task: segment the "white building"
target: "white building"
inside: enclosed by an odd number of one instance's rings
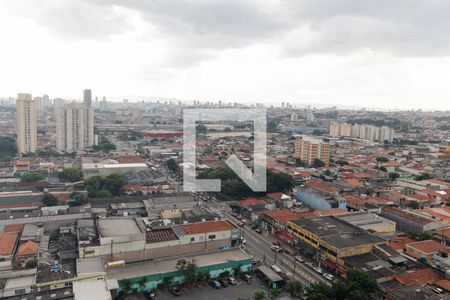
[[[330,126],[330,135],[334,137],[349,137],[358,138],[371,141],[382,142],[386,140],[390,142],[394,139],[395,135],[395,130],[386,126],[379,127],[371,125],[363,124],[359,125],[359,124],[352,125],[347,123],[332,123]]]
[[[64,104],[64,101],[55,101],[56,136],[56,145],[58,150],[69,152],[78,151],[94,146],[94,113],[91,107],[89,107],[85,104],[78,103]]]
[[[18,153],[20,154],[32,152],[35,152],[37,148],[37,137],[36,114],[36,106],[35,102],[32,98],[32,94],[25,94],[19,93],[17,97],[16,103],[17,117],[17,131]]]

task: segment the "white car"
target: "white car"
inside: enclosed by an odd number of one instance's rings
[[[333,281],[334,280],[334,276],[328,273],[324,273],[323,276],[325,278],[331,281]]]
[[[300,263],[303,263],[304,261],[302,257],[300,256],[295,256],[295,260]]]
[[[323,269],[319,268],[321,267],[315,266],[313,268],[317,273],[322,274],[323,274]]]

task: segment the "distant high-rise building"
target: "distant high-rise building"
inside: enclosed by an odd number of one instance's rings
[[[60,102],[55,104],[56,128],[56,145],[58,150],[69,152],[82,150],[94,146],[94,114],[92,108],[83,103],[84,104],[78,103],[64,104]]]
[[[395,133],[394,129],[390,128],[386,126],[379,127],[371,125],[363,124],[359,125],[359,124],[352,125],[347,123],[332,123],[330,126],[330,135],[334,137],[350,137],[363,139],[376,142],[382,142],[387,141],[391,142],[394,138]]]
[[[32,98],[32,94],[25,94],[19,93],[16,100],[17,120],[17,135],[18,151],[19,155],[21,154],[35,152],[37,148],[37,136],[36,113],[36,103]]]
[[[321,140],[309,137],[304,137],[295,142],[295,150],[294,157],[298,158],[309,166],[313,164],[316,159],[322,160],[327,167],[329,164],[330,152],[330,148],[329,144],[324,142]]]
[[[92,91],[89,89],[85,89],[83,92],[83,102],[87,107],[91,107],[92,105]]]

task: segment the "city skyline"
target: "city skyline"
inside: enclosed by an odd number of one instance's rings
[[[132,3],[114,1],[110,3],[83,0],[58,2],[52,1],[5,1],[0,4],[0,24],[5,30],[0,30],[0,37],[5,45],[0,61],[4,70],[1,75],[0,96],[11,97],[22,91],[35,95],[50,94],[53,98],[78,98],[80,90],[87,86],[101,96],[122,98],[129,95],[198,100],[272,104],[287,101],[293,104],[313,103],[367,108],[445,110],[450,109],[450,95],[446,82],[449,72],[446,12],[450,8],[444,3],[401,2],[387,10],[380,4],[346,1],[338,6],[329,1],[317,6],[309,1],[296,2],[272,1],[263,5],[254,1],[182,1],[177,3],[136,1]],[[29,72],[22,72],[25,65]]]

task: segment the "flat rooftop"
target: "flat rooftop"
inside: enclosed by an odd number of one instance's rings
[[[106,219],[98,219],[98,227],[99,233],[101,237],[108,237],[121,236],[130,235],[141,234],[142,232],[134,219],[130,218],[110,218]]]
[[[177,261],[181,258],[170,258],[172,259],[158,260],[152,260],[127,264],[122,268],[111,268],[107,270],[107,275],[108,279],[112,279],[121,280],[129,278],[135,278],[167,273],[176,271],[176,267]],[[189,260],[194,259],[198,267],[214,265],[230,262],[228,261],[238,261],[250,259],[249,255],[238,249],[234,249],[232,250],[223,251],[212,253],[207,253],[191,256],[185,256],[184,259]]]
[[[383,241],[382,239],[371,235],[360,229],[347,223],[330,216],[321,216],[323,217],[299,219],[293,220],[291,222],[314,234],[326,242],[338,248],[344,248],[353,247],[366,244],[378,243]]]

